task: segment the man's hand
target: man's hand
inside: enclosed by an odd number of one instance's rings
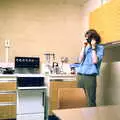
[[[92,39],[91,43],[92,49],[95,49],[96,47],[96,40]]]
[[[83,43],[83,47],[86,47],[88,43],[87,44],[87,40],[84,40]]]
[[[82,48],[80,54],[80,60],[79,58],[80,64],[84,58],[85,48],[86,47],[88,43],[87,44],[87,40],[83,40],[85,41],[82,41]]]

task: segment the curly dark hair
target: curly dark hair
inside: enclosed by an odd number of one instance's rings
[[[90,29],[85,33],[85,37],[88,36],[88,39],[95,39],[97,44],[99,44],[101,42],[101,38],[99,34],[98,34],[96,30],[92,29]]]

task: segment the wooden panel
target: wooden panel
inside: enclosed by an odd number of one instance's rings
[[[5,119],[16,118],[16,106],[0,106],[0,119]]]
[[[53,111],[55,116],[56,116],[61,120],[120,120],[120,115],[119,110],[120,112],[120,106],[118,105],[109,105],[109,106],[93,107],[84,108],[80,109],[82,108],[72,109],[67,109],[55,110]]]
[[[58,91],[59,88],[69,88],[67,87],[75,88],[76,87],[76,83],[78,82],[74,81],[51,81],[50,84],[50,93],[49,106],[50,104],[49,109],[49,114],[52,114],[52,110],[57,109],[57,105]]]
[[[16,94],[0,94],[0,102],[16,102]]]
[[[0,82],[0,91],[3,90],[7,91],[8,90],[16,90],[16,82]]]
[[[87,105],[87,98],[85,94],[84,89],[80,88],[59,88],[58,91],[58,107],[59,109],[74,108],[86,107]]]
[[[102,38],[102,43],[112,42],[115,41],[119,41],[120,39],[120,0],[111,0],[111,1],[101,7],[90,13],[90,28],[93,28],[97,30],[100,34]]]

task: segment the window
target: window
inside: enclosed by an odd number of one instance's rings
[[[101,4],[104,4],[112,0],[101,0]]]

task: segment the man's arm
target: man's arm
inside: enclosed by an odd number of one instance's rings
[[[94,39],[91,41],[92,49],[92,60],[93,64],[97,64],[98,63],[98,59],[96,51],[96,41]]]
[[[80,60],[80,64],[84,58],[85,52],[85,48],[87,44],[87,41],[85,39],[83,42],[82,48],[80,53],[79,62]]]
[[[93,48],[92,53],[92,58],[93,64],[97,64],[98,62],[98,58],[95,50]]]

